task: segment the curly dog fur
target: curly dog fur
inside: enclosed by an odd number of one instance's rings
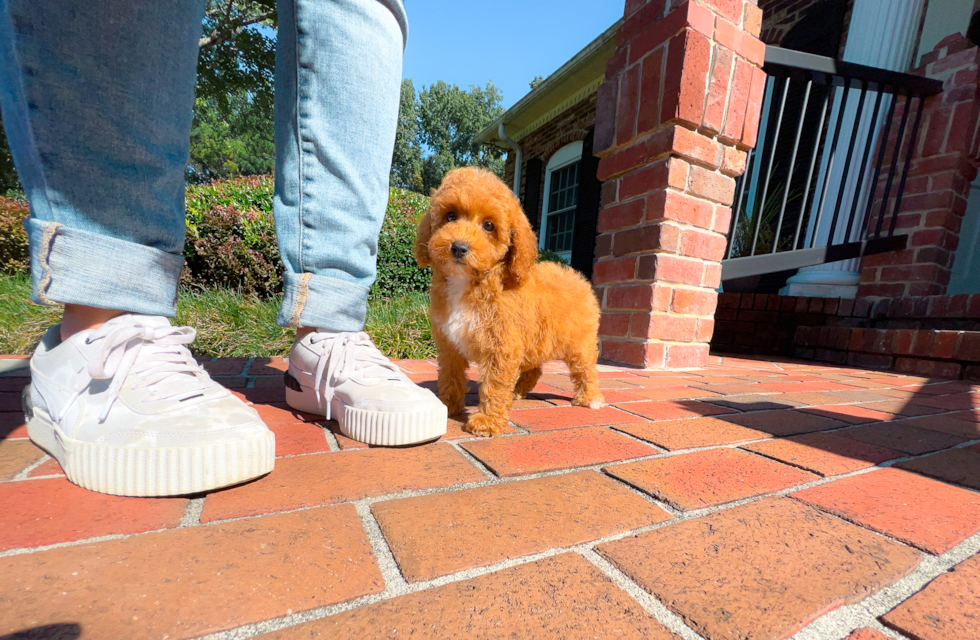
[[[478,365],[481,377],[479,410],[468,418],[465,430],[476,435],[491,436],[504,432],[514,398],[522,398],[533,389],[542,372],[541,365],[553,359],[567,363],[575,389],[574,405],[596,408],[603,406],[596,367],[598,354],[597,339],[600,309],[590,284],[576,271],[564,265],[537,262],[537,240],[515,196],[502,181],[488,171],[470,167],[451,171],[431,197],[431,207],[419,222],[414,255],[420,266],[432,266],[430,317],[439,363],[438,382],[440,399],[446,404],[451,415],[463,415],[467,384],[466,371],[471,361]]]

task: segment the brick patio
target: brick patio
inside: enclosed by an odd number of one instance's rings
[[[602,382],[610,406],[598,411],[569,406],[571,384],[562,365],[551,365],[531,397],[516,404],[509,433],[491,440],[469,438],[453,420],[442,442],[404,449],[371,449],[336,434],[336,427],[285,406],[280,359],[219,359],[204,364],[217,379],[252,402],[277,434],[276,471],[252,483],[214,493],[170,499],[119,498],[88,492],[67,483],[56,463],[27,440],[18,395],[27,380],[22,369],[0,375],[0,636],[6,638],[243,638],[272,633],[271,637],[654,638],[861,640],[892,638],[963,640],[980,637],[980,389],[968,383],[779,360],[712,357],[709,366],[695,371],[654,372],[603,367]],[[431,361],[399,362],[415,381],[434,388],[436,368]]]

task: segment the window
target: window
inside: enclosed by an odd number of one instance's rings
[[[544,215],[541,227],[542,231],[540,245],[542,249],[553,251],[570,262],[575,222],[575,212],[578,200],[578,190],[580,179],[580,161],[582,153],[582,141],[567,145],[554,154],[547,164],[545,175],[545,201],[543,207]]]

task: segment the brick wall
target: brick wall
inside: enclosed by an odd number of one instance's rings
[[[585,139],[588,129],[595,125],[596,101],[596,94],[592,93],[589,97],[561,113],[544,125],[518,141],[522,148],[524,163],[533,158],[540,158],[542,162],[542,173],[551,156],[558,150],[569,143]],[[509,185],[513,185],[514,167],[514,154],[508,153],[505,169],[505,182]],[[543,193],[545,183],[541,174],[538,212],[525,211],[530,220],[539,219],[544,200]],[[522,202],[526,201],[525,187],[527,178],[526,171],[522,168],[520,196]]]
[[[795,352],[794,338],[799,327],[851,326],[868,326],[871,304],[867,301],[859,301],[836,298],[799,297],[768,294],[721,293],[719,297],[715,320],[715,332],[711,342],[711,352],[762,355],[775,355],[792,356]]]
[[[909,245],[905,250],[864,257],[858,296],[868,298],[939,295],[946,291],[971,182],[975,179],[980,161],[978,130],[980,119],[980,50],[960,35],[956,34],[941,41],[933,52],[926,54],[915,73],[944,81],[944,92],[926,100],[920,134],[900,207],[895,233],[909,235]],[[896,122],[886,146],[886,162],[875,195],[874,215],[880,210],[898,130]],[[892,210],[897,191],[893,186],[888,211]],[[877,220],[873,216],[869,228],[875,229]]]
[[[756,143],[765,79],[761,68],[765,46],[758,39],[762,15],[759,8],[741,0],[706,0],[702,3],[659,0],[627,0],[625,21],[617,33],[617,50],[608,63],[605,83],[599,89],[595,139],[603,188],[593,280],[600,295],[603,310],[600,334],[604,360],[651,368],[701,367],[707,360],[721,271],[720,261],[726,247],[736,177],[745,170],[746,151]]]
[[[980,331],[970,331],[911,329],[879,329],[832,327],[799,327],[795,339],[797,357],[872,369],[893,370],[902,373],[941,378],[979,380],[980,376]]]
[[[818,361],[934,377],[980,379],[980,294],[905,298],[887,298],[876,301],[794,297],[777,295],[724,293],[719,296],[715,333],[711,343],[711,352],[762,355],[783,355]]]

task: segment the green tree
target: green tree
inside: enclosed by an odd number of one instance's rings
[[[417,101],[414,85],[411,79],[403,79],[401,86],[400,103],[390,178],[390,185],[417,192],[422,192],[422,154],[418,139]]]
[[[207,164],[209,171],[220,156],[236,165],[235,175],[269,170],[254,166],[264,166],[266,152],[251,154],[258,164],[250,164],[248,149],[264,148],[267,139],[271,145],[271,132],[275,46],[274,31],[277,19],[274,0],[208,0],[199,43],[197,98],[204,100],[195,104],[195,128],[199,139],[191,145],[199,150],[199,154],[191,163],[201,165],[202,158],[209,157]],[[0,193],[19,187],[5,137],[0,130]],[[229,129],[240,130],[245,138],[219,143],[215,137],[222,126],[219,122],[229,119]],[[253,135],[249,133],[246,124],[269,123]],[[246,151],[231,152],[244,144]],[[228,148],[219,153],[217,147],[223,145]],[[200,153],[203,148],[211,148],[206,154]],[[253,137],[262,138],[261,143],[254,141]],[[250,105],[243,110],[243,101]]]
[[[536,75],[529,83],[530,88],[533,90],[545,80],[541,75]]]
[[[234,96],[238,96],[243,91],[249,94],[252,102],[271,118],[272,114],[275,58],[275,41],[274,32],[277,22],[275,0],[208,0],[202,27],[203,34],[199,42],[198,77],[196,95],[219,109],[231,110]]]
[[[201,183],[243,175],[257,175],[273,173],[275,156],[273,117],[243,89],[227,96],[227,105],[219,107],[213,100],[200,97],[195,100],[195,116],[191,131],[190,154],[187,172],[187,182]]]
[[[474,141],[475,135],[503,112],[501,91],[490,81],[483,87],[471,85],[468,90],[440,81],[421,90],[418,95],[418,139],[429,153],[423,160],[422,179],[424,192],[437,186],[446,172],[456,167],[474,165],[486,168],[499,176],[503,175],[502,151],[491,147],[483,147]]]

